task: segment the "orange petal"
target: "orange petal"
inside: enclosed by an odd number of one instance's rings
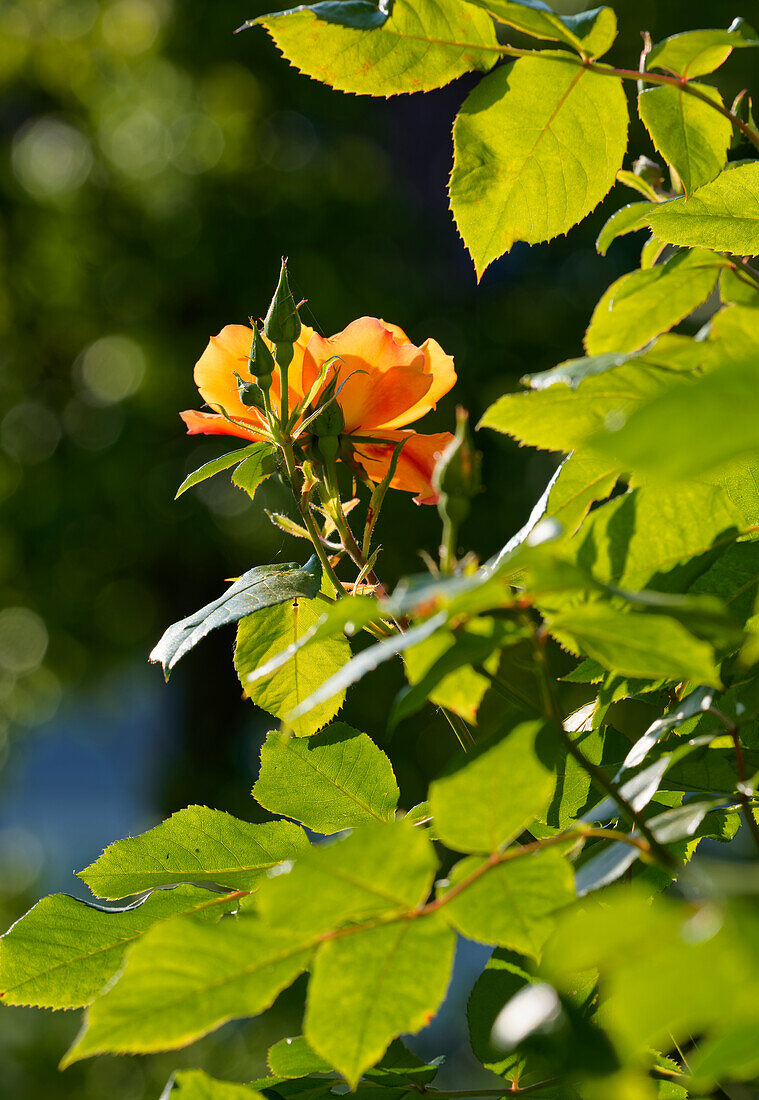
[[[191,410],[179,413],[187,427],[188,434],[215,434],[236,436],[247,439],[260,440],[264,438],[256,428],[255,424],[251,422],[249,428],[232,423],[221,415]],[[249,414],[251,410],[247,409],[245,413]]]
[[[227,414],[237,419],[250,418],[250,411],[239,399],[235,371],[246,381],[253,380],[247,369],[247,365],[252,339],[252,331],[249,326],[237,325],[228,325],[216,336],[211,338],[205,350],[196,365],[194,375],[196,384],[205,402],[211,407],[224,409]],[[291,407],[303,396],[303,373],[304,351],[313,334],[313,330],[304,326],[293,350],[293,358],[288,371],[288,387]],[[270,391],[274,405],[278,407],[280,391],[279,375],[275,373]]]
[[[432,486],[432,475],[436,461],[454,437],[448,432],[426,435],[410,431],[390,431],[381,433],[392,442],[380,444],[366,442],[360,435],[353,435],[354,456],[372,481],[379,483],[387,474],[395,443],[404,437],[407,441],[400,453],[391,487],[416,493],[415,502],[421,504],[435,504],[439,498]]]
[[[304,373],[315,378],[321,365],[328,359],[339,355],[337,366],[341,388],[338,401],[344,413],[346,432],[359,429],[376,429],[398,421],[406,423],[405,411],[422,401],[431,384],[431,379],[424,370],[424,352],[410,343],[401,330],[386,325],[378,319],[365,317],[353,322],[342,332],[328,339],[315,335],[308,343]]]
[[[415,405],[409,406],[403,416],[387,422],[386,427],[401,427],[414,422],[436,407],[438,401],[453,388],[457,379],[453,358],[447,355],[434,339],[428,339],[420,346],[424,356],[424,372],[431,380],[429,388]]]

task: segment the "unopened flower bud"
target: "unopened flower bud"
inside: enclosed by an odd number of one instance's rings
[[[634,175],[639,177],[655,189],[659,188],[663,182],[664,178],[661,166],[656,162],[645,156],[640,156],[633,162],[633,171]]]
[[[457,501],[468,502],[481,491],[481,454],[475,449],[468,425],[468,413],[462,407],[458,407],[456,433],[436,464],[433,474],[433,487],[445,498],[451,502]]]
[[[285,260],[283,258],[280,273],[279,282],[264,322],[264,332],[269,340],[276,344],[293,344],[299,337],[301,330],[301,324],[295,301],[289,285]]]
[[[262,392],[263,389],[267,389],[271,383],[271,375],[267,376],[262,376],[255,382],[250,382],[246,381],[235,371],[235,376],[237,380],[238,395],[243,405],[247,407],[253,407],[264,413],[265,410]],[[268,377],[268,383],[265,381]]]
[[[248,371],[253,377],[260,378],[268,375],[270,379],[273,372],[277,367],[271,351],[263,339],[257,326],[254,326],[251,346],[248,361]]]

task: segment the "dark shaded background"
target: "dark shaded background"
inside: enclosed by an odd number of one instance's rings
[[[0,167],[0,502],[0,919],[4,928],[43,891],[77,888],[71,875],[112,839],[144,828],[194,800],[249,817],[257,812],[248,795],[268,718],[242,701],[231,663],[231,635],[214,636],[180,666],[168,687],[144,659],[165,626],[216,595],[226,579],[258,563],[304,558],[303,544],[287,539],[222,476],[172,503],[175,488],[188,472],[228,447],[223,440],[185,437],[177,412],[198,405],[191,369],[211,333],[266,309],[281,254],[288,254],[296,291],[309,300],[304,319],[329,335],[365,312],[398,323],[418,342],[433,335],[456,359],[460,382],[423,429],[450,429],[457,399],[474,417],[525,373],[581,353],[582,330],[602,289],[634,264],[641,237],[621,239],[602,260],[592,245],[605,216],[635,196],[619,187],[583,225],[548,246],[519,247],[490,269],[479,288],[446,206],[451,121],[474,78],[425,96],[377,100],[340,95],[290,70],[261,30],[232,38],[233,27],[267,8],[256,0],[183,3],[178,0],[6,0],[0,7],[0,125],[4,146]],[[103,1097],[130,1100],[156,1096],[173,1065],[200,1064],[239,1080],[261,1071],[267,1039],[299,1032],[300,990],[283,996],[274,1019],[229,1027],[186,1053],[149,1060],[107,1058],[59,1075],[54,1065],[77,1027],[74,1017],[13,1010],[0,1015],[0,1079],[13,1097]],[[481,437],[487,494],[476,502],[466,538],[482,558],[492,553],[521,525],[552,469],[550,458],[521,451],[503,438]],[[623,31],[609,59],[634,68],[644,28],[656,39],[684,29],[727,24],[737,14],[759,21],[756,0],[735,11],[717,0],[626,0],[618,6]],[[415,803],[454,746],[446,724],[432,710],[399,728],[391,748],[407,807]],[[435,509],[417,508],[406,494],[391,494],[384,512],[382,575],[388,582],[420,567],[416,549],[434,550],[439,531]],[[386,744],[377,703],[400,685],[400,669],[385,668],[352,693],[345,718]],[[727,101],[751,81],[757,56],[741,50],[716,77]],[[433,1054],[453,1042],[444,1019],[424,1049]],[[630,157],[653,151],[639,124],[632,125]],[[260,494],[268,507],[286,508],[284,490],[269,482]]]

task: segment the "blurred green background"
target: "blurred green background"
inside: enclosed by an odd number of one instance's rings
[[[602,289],[634,264],[641,239],[624,238],[601,260],[592,243],[607,214],[634,197],[619,187],[583,225],[548,246],[519,247],[489,270],[479,288],[448,211],[444,188],[451,161],[450,124],[474,77],[429,95],[383,101],[336,94],[289,69],[263,32],[231,33],[245,19],[269,9],[258,0],[18,0],[0,0],[0,203],[0,762],[0,922],[5,928],[43,891],[77,888],[71,874],[118,836],[141,830],[194,800],[249,817],[256,813],[248,794],[268,719],[242,700],[231,664],[232,636],[221,632],[185,660],[167,688],[145,658],[165,626],[218,594],[225,579],[263,562],[304,558],[303,545],[285,538],[223,475],[172,503],[184,475],[229,447],[222,438],[186,437],[177,412],[199,405],[191,370],[211,333],[266,309],[282,253],[288,256],[296,292],[309,300],[303,319],[329,335],[364,313],[398,323],[418,342],[431,335],[455,356],[460,382],[422,430],[451,429],[456,400],[469,407],[475,422],[488,403],[524,375],[580,353],[583,328]],[[228,1027],[187,1053],[151,1059],[104,1059],[57,1074],[55,1063],[78,1026],[75,1017],[12,1010],[0,1015],[0,1076],[13,1097],[154,1097],[177,1064],[202,1064],[239,1080],[260,1073],[267,1040],[300,1030],[298,988],[280,1000],[273,1020]],[[466,540],[484,558],[521,525],[553,468],[550,458],[521,451],[504,439],[482,437],[487,493],[476,503]],[[756,0],[734,10],[718,0],[626,0],[617,5],[622,34],[609,59],[634,68],[645,29],[658,39],[685,28],[727,25],[735,14],[759,22]],[[407,494],[391,494],[383,516],[381,575],[388,581],[420,568],[417,549],[434,550],[439,532],[436,510],[416,507]],[[444,722],[432,710],[399,729],[390,748],[409,807],[455,746]],[[344,717],[386,744],[375,701],[399,686],[401,670],[387,667],[353,692]],[[739,51],[716,76],[727,101],[752,80],[753,51]],[[260,496],[267,507],[287,508],[284,490],[268,482]],[[632,125],[630,158],[653,151],[639,124]],[[443,1020],[426,1048],[461,1042]]]

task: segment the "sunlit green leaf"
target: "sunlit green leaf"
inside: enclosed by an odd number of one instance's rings
[[[263,1100],[263,1095],[247,1085],[218,1080],[209,1076],[205,1071],[199,1069],[181,1070],[173,1077],[171,1091],[163,1094],[167,1099],[178,1100]]]
[[[426,900],[437,864],[434,848],[422,829],[415,829],[402,820],[392,824],[359,826],[346,838],[332,844],[313,846],[298,859],[289,873],[276,875],[263,886],[257,896],[257,909],[273,927],[285,926],[292,931],[319,933],[342,927],[347,923],[412,909]]]
[[[131,951],[122,977],[89,1008],[84,1029],[63,1060],[64,1065],[100,1053],[144,1053],[184,1046],[232,1018],[258,1015],[309,963],[311,946],[285,928],[269,928],[253,917],[243,915],[211,926],[185,917],[163,922],[149,931]]]
[[[6,1005],[30,1005],[56,1009],[81,1007],[90,1004],[120,967],[127,949],[157,922],[182,914],[205,914],[210,918],[219,918],[223,912],[232,910],[236,903],[209,891],[179,886],[176,890],[155,892],[136,908],[108,911],[62,894],[43,898],[0,939],[0,990]]]
[[[332,1065],[354,1086],[363,1072],[380,1060],[391,1040],[400,1033],[415,1033],[431,1021],[446,991],[452,962],[455,936],[438,914],[420,919],[402,921],[329,941],[320,948],[313,965],[305,1018],[305,1036],[312,1048]]]
[[[498,59],[498,48],[491,18],[473,5],[457,3],[453,0],[394,0],[389,16],[371,3],[334,3],[326,2],[254,18],[246,25],[261,24],[291,64],[306,74],[344,92],[380,96],[423,91],[441,86],[470,70],[488,71]]]
[[[759,45],[759,38],[750,26],[739,18],[734,21],[728,30],[695,30],[674,35],[656,44],[646,58],[646,68],[659,68],[690,79],[711,72],[723,64],[734,48]]]
[[[392,821],[398,801],[399,792],[390,761],[368,736],[342,723],[335,723],[308,740],[293,738],[278,732],[270,732],[261,751],[261,771],[252,792],[258,802],[271,812],[291,817],[317,832],[330,833],[375,821]]]
[[[614,183],[626,146],[628,114],[621,82],[572,63],[559,52],[537,58],[524,57],[484,78],[464,102],[454,125],[454,165],[450,183],[451,207],[460,233],[473,259],[478,278],[489,264],[521,240],[531,243],[543,242],[569,230],[598,204]]]
[[[596,249],[601,256],[605,255],[611,243],[619,236],[648,227],[647,217],[651,204],[647,202],[630,203],[616,211],[607,221],[598,236],[596,243]]]
[[[239,464],[248,458],[269,447],[264,443],[252,443],[247,446],[221,456],[206,463],[187,477],[180,486],[175,496],[175,500],[189,489],[216,474]]]
[[[299,599],[269,607],[242,621],[239,626],[235,651],[235,667],[246,695],[261,708],[287,723],[297,736],[308,736],[317,731],[334,717],[342,705],[346,690],[338,688],[328,693],[318,705],[310,708],[306,716],[295,716],[291,713],[334,676],[350,660],[350,648],[345,636],[339,633],[299,649],[296,643],[318,624],[323,611],[323,604],[319,600]],[[268,677],[250,682],[249,677],[259,668],[289,645],[296,645],[296,650],[286,663]]]
[[[572,15],[557,15],[543,0],[528,0],[527,4],[520,0],[471,0],[492,14],[500,22],[539,39],[557,41],[570,46],[590,57],[599,57],[610,48],[616,38],[617,22],[613,8],[602,7]]]
[[[685,191],[689,193],[714,179],[725,166],[729,146],[733,131],[729,120],[702,100],[684,91],[682,87],[664,86],[643,91],[639,96],[638,103],[640,116],[647,128],[658,151],[676,171],[682,181]],[[720,106],[724,106],[717,90],[705,85],[687,85],[696,88]]]
[[[551,914],[572,902],[575,896],[571,866],[561,854],[552,848],[528,857],[506,861],[489,870],[445,905],[443,913],[458,931],[469,938],[490,944],[496,944],[538,958],[540,952],[554,925]],[[455,866],[445,886],[439,893],[442,897],[473,873],[482,863],[477,857],[469,857]]]
[[[430,804],[440,838],[452,849],[464,852],[493,852],[522,831],[546,807],[553,784],[548,758],[554,750],[545,726],[540,721],[528,721],[515,727],[494,743],[486,743],[457,762],[457,767],[430,785]]]
[[[688,199],[678,198],[651,208],[648,219],[653,232],[659,239],[672,244],[724,251],[739,255],[753,255],[759,253],[759,163],[755,162],[728,168],[695,192]]]
[[[610,286],[597,304],[585,337],[586,352],[593,356],[608,352],[630,352],[643,347],[656,336],[670,329],[686,317],[709,296],[717,282],[721,261],[711,253],[699,251],[676,254],[666,263],[625,275]],[[670,204],[651,206],[649,221],[657,236],[664,238],[656,221],[656,213]]]
[[[117,899],[148,889],[178,882],[209,882],[234,890],[251,888],[264,872],[285,860],[294,859],[308,847],[307,838],[299,827],[287,822],[252,824],[238,819],[224,812],[201,806],[191,806],[178,812],[146,833],[115,842],[79,876],[98,897]]]

